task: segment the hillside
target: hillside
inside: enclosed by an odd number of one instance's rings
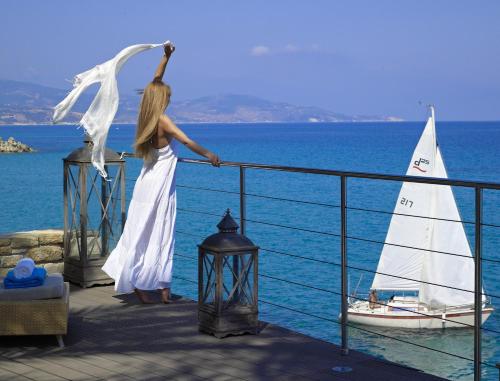
[[[332,122],[355,121],[383,121],[398,120],[393,117],[369,116],[351,116],[322,109],[317,107],[292,105],[287,103],[273,102],[249,95],[229,94],[201,97],[193,100],[173,101],[168,109],[168,113],[177,123],[226,123],[285,122]],[[0,80],[0,124],[41,124],[51,123],[52,108],[64,98],[71,87],[66,90],[57,89],[30,83],[6,80]],[[121,95],[119,109],[115,119],[115,123],[135,123],[140,99],[140,95]],[[88,93],[82,95],[64,122],[76,123],[90,104],[97,88],[96,85],[93,89],[89,89]]]

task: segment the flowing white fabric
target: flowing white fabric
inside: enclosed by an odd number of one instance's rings
[[[15,278],[20,279],[28,278],[32,275],[33,271],[35,268],[35,263],[33,259],[29,258],[24,258],[20,260],[19,260],[16,265],[14,269],[14,274]]]
[[[175,172],[177,160],[177,152],[175,139],[168,146],[154,151],[156,158],[151,162],[144,162],[141,172],[136,181],[129,207],[125,226],[116,248],[112,251],[102,269],[115,281],[115,291],[122,293],[130,293],[136,288],[144,290],[154,290],[160,288],[169,288],[172,278],[172,270],[175,239],[174,234],[176,210]]]
[[[84,127],[93,142],[92,157],[92,163],[102,176],[106,178],[107,174],[104,168],[104,155],[107,136],[110,126],[118,109],[119,99],[118,89],[116,77],[122,67],[127,60],[134,55],[139,53],[165,44],[138,44],[127,47],[121,51],[113,58],[105,62],[75,76],[74,81],[74,87],[64,100],[55,107],[53,117],[53,122],[56,123],[62,120],[71,109],[84,90],[94,83],[100,83],[101,85],[92,103],[80,121],[80,125]]]

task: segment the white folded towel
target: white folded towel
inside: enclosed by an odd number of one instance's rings
[[[19,279],[22,279],[27,278],[31,276],[35,267],[35,262],[30,258],[24,258],[20,260],[19,260],[14,269],[14,276]]]

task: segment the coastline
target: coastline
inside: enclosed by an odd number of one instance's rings
[[[176,121],[177,124],[182,125],[249,125],[256,124],[277,125],[281,124],[302,125],[340,124],[354,124],[358,125],[367,124],[378,124],[389,123],[393,124],[406,123],[422,123],[422,120],[389,120],[385,121],[381,120],[368,120],[364,121],[339,121],[317,122],[310,122],[306,121],[302,122],[276,121],[237,122],[188,122]],[[0,128],[4,127],[27,126],[71,126],[80,127],[79,123],[72,123],[66,122],[54,124],[55,123],[46,122],[48,123],[18,123],[6,124],[0,123]],[[436,123],[499,123],[500,120],[442,120]],[[134,125],[137,123],[132,123],[112,123],[112,125]]]
[[[284,124],[303,125],[305,124],[310,125],[333,124],[353,124],[376,123],[405,123],[420,122],[422,121],[400,120],[371,120],[357,121],[354,120],[350,121],[330,121],[320,122],[298,121],[266,121],[244,122],[239,121],[233,122],[214,122],[210,121],[204,122],[192,122],[174,121],[180,125],[237,125],[267,124],[272,125]],[[75,126],[79,126],[79,122],[73,123],[65,122],[56,124],[48,122],[46,123],[18,123],[6,124],[0,123],[0,128],[3,126]],[[117,123],[115,122],[111,125],[134,125],[137,123]],[[486,122],[497,122],[495,121],[483,121]],[[468,120],[463,122],[469,122]]]

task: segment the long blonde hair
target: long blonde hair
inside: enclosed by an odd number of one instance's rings
[[[159,118],[169,104],[171,92],[170,86],[161,81],[153,81],[146,86],[141,101],[134,145],[133,145],[136,155],[146,160],[152,160],[152,138],[157,132]]]

